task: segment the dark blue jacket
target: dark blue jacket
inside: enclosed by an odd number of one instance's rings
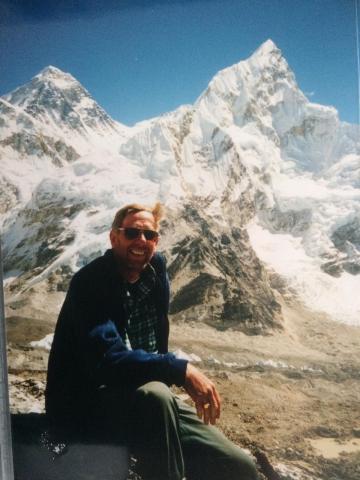
[[[157,276],[154,292],[150,296],[156,307],[158,315],[157,342],[159,354],[148,353],[143,350],[129,350],[122,339],[127,319],[122,300],[126,287],[119,277],[112,249],[108,251],[101,257],[97,258],[74,275],[58,319],[49,359],[46,392],[46,411],[51,417],[69,419],[85,411],[96,390],[105,385],[109,388],[135,388],[150,381],[158,380],[168,385],[175,384],[179,386],[184,385],[186,366],[186,361],[178,359],[168,351],[169,322],[167,317],[169,301],[169,287],[164,258],[156,253],[151,261]]]

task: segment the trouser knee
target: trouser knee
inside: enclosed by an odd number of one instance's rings
[[[185,449],[185,463],[187,467],[186,477],[190,480],[258,480],[257,469],[251,457],[245,453],[242,449],[233,443],[227,438],[216,428],[210,425],[206,426],[201,423],[194,420],[192,425],[187,427],[187,435]]]
[[[140,401],[145,401],[150,403],[153,405],[159,404],[160,405],[166,404],[173,401],[173,396],[168,386],[161,382],[149,382],[142,386],[137,389],[136,395]]]
[[[141,409],[150,410],[150,413],[155,413],[155,411],[162,410],[170,408],[174,408],[176,405],[175,399],[168,386],[161,382],[154,381],[146,384],[138,388],[136,392],[136,401],[139,405]]]

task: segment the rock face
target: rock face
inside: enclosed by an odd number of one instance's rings
[[[186,205],[181,214],[182,218],[193,231],[193,235],[186,236],[172,247],[171,252],[174,259],[169,266],[169,275],[173,285],[173,298],[170,305],[170,312],[177,318],[189,321],[203,321],[219,328],[238,328],[250,334],[262,333],[270,327],[280,327],[281,310],[269,285],[267,274],[250,245],[246,230],[235,226],[230,226],[220,232],[216,223],[191,205]]]
[[[335,109],[310,103],[297,86],[294,75],[276,45],[269,39],[248,59],[218,73],[195,103],[128,128],[112,120],[73,77],[53,67],[46,68],[29,83],[0,99],[1,225],[3,236],[9,306],[20,298],[34,299],[33,292],[51,294],[65,291],[72,273],[104,251],[108,244],[108,231],[115,212],[121,205],[132,201],[150,203],[158,199],[168,206],[167,218],[162,225],[161,250],[166,254],[173,291],[171,309],[174,318],[206,322],[221,328],[236,328],[248,333],[263,333],[281,326],[281,311],[272,286],[280,284],[282,293],[292,278],[280,278],[265,268],[248,235],[249,225],[259,225],[273,236],[288,236],[297,240],[306,257],[313,261],[321,275],[341,276],[344,271],[356,276],[359,271],[359,160],[359,133],[356,127],[340,122]]]

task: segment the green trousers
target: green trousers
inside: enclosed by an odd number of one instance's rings
[[[195,410],[174,396],[168,387],[160,382],[150,382],[137,389],[133,396],[128,418],[129,436],[133,447],[138,454],[140,470],[144,480],[181,480],[185,478],[189,480],[254,480],[258,479],[256,468],[251,459],[238,447],[229,440],[214,426],[204,424],[197,416]]]

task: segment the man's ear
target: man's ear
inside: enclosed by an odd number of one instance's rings
[[[110,232],[109,236],[112,248],[113,246],[114,248],[114,245],[116,241],[116,234],[112,228],[110,231]]]

